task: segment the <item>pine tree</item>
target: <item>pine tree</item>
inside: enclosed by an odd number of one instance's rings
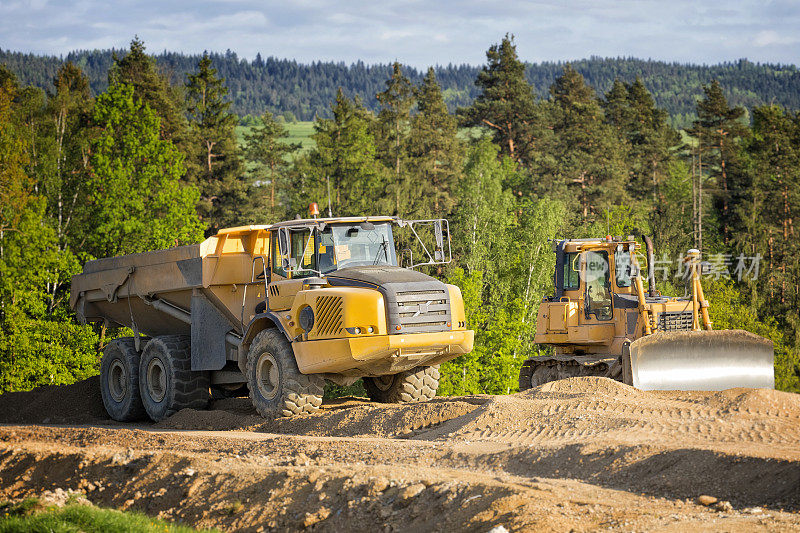
[[[698,141],[698,171],[699,181],[703,180],[704,173],[707,169],[708,177],[715,183],[715,206],[720,214],[723,242],[728,243],[731,226],[735,224],[735,214],[729,207],[732,201],[736,203],[734,198],[742,194],[741,171],[738,167],[739,162],[738,157],[740,139],[746,128],[740,121],[746,111],[740,107],[730,107],[718,81],[714,80],[711,85],[703,86],[704,98],[697,103],[697,118],[689,132]],[[702,211],[698,211],[698,231],[702,233]]]
[[[753,110],[753,133],[747,147],[753,162],[752,179],[747,200],[739,205],[746,223],[747,232],[740,245],[750,245],[750,254],[762,253],[766,262],[765,272],[767,281],[761,293],[768,296],[767,300],[776,308],[777,314],[784,314],[790,309],[796,313],[799,304],[800,252],[794,226],[794,216],[800,209],[800,125],[779,106],[759,106]],[[800,322],[794,326],[800,330]]]
[[[317,201],[322,206],[328,202],[318,201],[326,197],[330,185],[331,210],[335,216],[356,216],[393,207],[395,198],[385,198],[387,171],[377,158],[376,142],[373,133],[375,119],[364,107],[359,100],[349,100],[340,89],[332,108],[333,119],[317,119],[314,137],[316,148],[308,155],[309,171],[314,180],[305,192],[305,198]]]
[[[665,178],[669,162],[673,159],[671,149],[679,144],[680,136],[669,126],[666,112],[657,108],[650,94],[638,76],[633,84],[626,84],[616,79],[603,104],[606,119],[617,131],[618,137],[625,146],[626,152],[626,160],[630,176],[628,190],[635,199],[642,200],[649,195],[652,200],[652,208],[656,209],[661,201],[658,190],[661,183]]]
[[[97,257],[106,257],[169,247],[180,244],[198,242],[202,237],[202,226],[194,210],[199,195],[196,188],[180,181],[185,172],[183,157],[171,142],[160,138],[160,118],[134,95],[134,88],[124,83],[110,86],[109,91],[98,96],[93,115],[93,121],[100,133],[92,142],[91,175],[88,187],[87,203],[92,215],[84,225],[85,250]]]
[[[605,123],[603,111],[593,89],[586,85],[583,77],[567,64],[563,73],[551,87],[551,102],[553,141],[550,172],[556,179],[555,187],[559,190],[572,188],[577,190],[568,196],[577,198],[584,221],[601,208],[628,202],[629,198],[626,189],[627,180],[624,159],[624,149],[611,127]],[[542,181],[545,189],[549,188],[547,181]]]
[[[150,107],[160,118],[161,135],[163,139],[171,140],[183,150],[187,129],[187,124],[184,116],[183,96],[179,87],[172,86],[167,76],[160,72],[154,59],[146,54],[144,42],[136,36],[131,42],[129,51],[124,57],[113,56],[114,62],[108,73],[108,80],[109,86],[122,83],[131,85],[134,89],[135,96]]]
[[[429,68],[427,75],[415,90],[418,106],[418,113],[412,118],[408,146],[411,190],[417,191],[408,198],[411,203],[405,215],[424,218],[448,214],[456,202],[454,188],[461,174],[465,153],[463,144],[457,137],[457,120],[449,114],[433,68]]]
[[[617,78],[615,78],[611,89],[606,93],[603,105],[605,117],[608,122],[615,127],[621,140],[627,141],[629,134],[628,130],[635,121],[631,107],[629,97],[629,85]]]
[[[243,224],[242,213],[250,211],[249,184],[242,177],[242,168],[239,156],[235,128],[238,121],[236,116],[228,112],[231,103],[226,98],[228,91],[223,78],[219,78],[210,58],[205,54],[198,64],[196,73],[189,74],[186,86],[186,96],[190,127],[189,134],[191,146],[187,163],[188,170],[187,179],[198,187],[200,194],[198,213],[208,225],[207,233],[212,234],[224,227]]]
[[[265,112],[260,119],[260,124],[254,127],[251,132],[245,134],[244,160],[252,167],[249,172],[255,180],[262,180],[269,184],[269,199],[267,203],[267,217],[271,220],[278,220],[283,213],[278,196],[280,191],[289,185],[284,182],[288,170],[291,166],[290,157],[300,149],[301,145],[297,143],[289,143],[281,140],[288,137],[289,133],[282,123],[275,120],[271,113]]]
[[[525,77],[525,64],[518,59],[512,36],[506,35],[499,44],[491,46],[486,54],[488,62],[479,73],[475,83],[481,92],[470,107],[458,111],[465,126],[484,126],[491,130],[495,141],[501,148],[501,153],[509,156],[516,161],[525,161],[533,147],[538,135],[537,120],[534,94]]]
[[[0,260],[3,255],[3,239],[5,232],[16,229],[25,206],[31,199],[34,183],[27,173],[26,168],[30,162],[30,143],[16,119],[13,104],[19,93],[19,89],[16,78],[6,67],[0,64]]]
[[[378,135],[376,140],[378,144],[380,157],[392,172],[394,176],[393,184],[391,188],[395,198],[395,206],[394,213],[398,215],[403,214],[407,198],[410,192],[407,181],[408,172],[405,167],[408,159],[407,146],[411,116],[411,110],[415,103],[413,86],[407,77],[403,74],[401,65],[396,61],[392,66],[392,75],[386,82],[386,89],[375,96],[382,106],[377,118]]]

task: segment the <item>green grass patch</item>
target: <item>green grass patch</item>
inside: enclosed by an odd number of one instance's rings
[[[289,133],[288,137],[280,140],[286,143],[299,143],[301,146],[301,151],[306,152],[315,146],[315,142],[311,137],[314,133],[314,121],[299,121],[284,124]],[[253,126],[242,126],[240,125],[236,127],[237,140],[242,146],[244,143],[244,137],[245,133],[249,133]]]
[[[291,143],[299,143],[301,146],[301,153],[304,153],[315,147],[315,142],[311,137],[314,133],[314,121],[298,121],[284,124],[289,133],[287,138],[282,139],[282,142]],[[491,132],[487,128],[481,127],[470,127],[468,128],[459,128],[458,134],[458,138],[465,142],[475,141],[482,138],[491,136]],[[239,144],[243,146],[245,133],[249,133],[253,126],[246,126],[238,125],[235,130]]]
[[[117,531],[133,533],[189,533],[199,531],[195,529],[152,518],[137,512],[126,512],[100,508],[88,505],[69,504],[61,508],[55,507],[46,507],[38,498],[29,498],[17,503],[0,503],[0,533],[15,533],[23,531],[33,533],[103,533],[111,531]]]

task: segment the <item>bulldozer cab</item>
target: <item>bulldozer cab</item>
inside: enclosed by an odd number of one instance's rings
[[[554,346],[554,355],[546,362],[538,364],[538,374],[530,364],[520,381],[541,379],[557,367],[567,375],[576,368],[585,375],[609,375],[642,389],[718,390],[734,386],[773,387],[773,354],[771,341],[742,331],[713,331],[699,276],[700,251],[690,250],[685,261],[690,272],[691,296],[677,297],[663,296],[654,286],[652,243],[646,238],[648,260],[646,264],[648,285],[646,294],[638,266],[644,262],[637,255],[638,244],[631,238],[607,237],[602,239],[583,239],[563,240],[555,243],[556,265],[554,276],[554,296],[544,299],[539,310],[535,342]],[[592,374],[589,368],[609,359],[616,360],[606,373]],[[621,364],[624,370],[622,377],[613,370]]]
[[[609,349],[615,338],[625,335],[629,327],[627,310],[620,307],[622,300],[631,300],[633,267],[631,257],[635,250],[635,242],[619,238],[601,239],[574,239],[555,242],[556,266],[554,277],[554,294],[540,305],[536,342],[565,346],[577,352]]]
[[[600,321],[608,321],[613,319],[613,301],[610,274],[609,255],[607,251],[594,251],[590,250],[579,256],[581,260],[585,289],[585,313],[587,319],[595,318]]]
[[[557,263],[554,282],[556,289],[551,301],[558,301],[567,298],[583,301],[585,318],[606,321],[612,320],[614,315],[614,296],[620,294],[630,294],[634,269],[631,259],[635,244],[630,242],[612,242],[598,239],[581,241],[562,241],[556,245]]]

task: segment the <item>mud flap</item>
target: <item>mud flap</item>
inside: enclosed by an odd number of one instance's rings
[[[772,341],[742,330],[725,330],[721,331],[686,331],[658,333],[637,339],[630,346],[630,366],[632,385],[641,390],[722,390],[738,387],[774,389],[774,353]]]

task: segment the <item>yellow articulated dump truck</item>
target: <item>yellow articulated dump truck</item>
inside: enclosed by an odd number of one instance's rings
[[[238,391],[246,385],[255,408],[263,416],[290,416],[319,410],[326,380],[347,386],[362,377],[370,399],[382,402],[412,402],[428,400],[435,396],[439,378],[438,365],[472,350],[474,332],[467,329],[461,290],[413,269],[419,266],[448,263],[451,259],[447,220],[407,221],[392,217],[311,218],[307,219],[225,229],[199,244],[86,262],[82,273],[73,277],[70,303],[80,320],[130,327],[135,336],[113,340],[104,349],[101,365],[101,391],[109,416],[122,422],[146,417],[158,421],[184,408],[205,408],[213,391]],[[421,246],[423,261],[401,269],[393,237],[396,227],[407,228]]]
[[[664,296],[655,288],[654,255],[651,239],[645,237],[645,254],[640,254],[641,245],[632,238],[606,236],[602,238],[553,241],[556,263],[553,277],[554,293],[543,300],[539,308],[535,342],[553,347],[552,355],[531,358],[524,362],[519,377],[520,391],[554,380],[577,376],[600,376],[615,379],[643,390],[720,390],[737,387],[774,388],[773,346],[771,341],[742,330],[713,331],[700,279],[700,251],[690,249],[685,258],[687,291],[683,297]],[[648,288],[645,292],[638,254],[646,264]]]

